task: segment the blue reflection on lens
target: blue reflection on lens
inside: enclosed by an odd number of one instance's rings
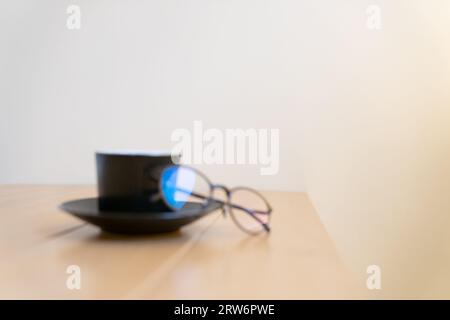
[[[186,203],[190,196],[194,188],[196,179],[196,175],[194,171],[189,168],[182,167],[178,167],[174,166],[168,168],[163,171],[161,178],[162,193],[167,203],[173,208],[177,210],[182,208]]]

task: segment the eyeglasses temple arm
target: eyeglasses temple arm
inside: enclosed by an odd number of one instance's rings
[[[228,204],[233,208],[240,210],[241,210],[247,213],[253,218],[261,224],[267,232],[270,232],[270,228],[269,225],[264,222],[255,215],[255,213],[262,214],[270,214],[271,212],[271,210],[267,211],[267,212],[256,210],[251,210],[241,206],[230,203]]]
[[[221,200],[212,198],[207,196],[204,196],[200,194],[194,193],[191,191],[186,190],[178,188],[177,187],[177,191],[180,191],[201,199],[206,199],[215,201],[219,203],[223,206],[228,205],[235,209],[241,210],[247,213],[253,218],[261,224],[267,232],[270,232],[270,227],[264,222],[255,215],[255,213],[260,214],[269,214],[271,213],[271,209],[268,211],[250,210],[244,207],[231,203],[225,202]]]

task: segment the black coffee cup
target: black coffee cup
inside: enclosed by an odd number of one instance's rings
[[[161,172],[165,167],[173,164],[172,155],[169,153],[138,151],[96,151],[97,181],[99,200],[99,208],[101,211],[142,212],[158,212],[171,211],[163,201],[159,195],[159,177]]]

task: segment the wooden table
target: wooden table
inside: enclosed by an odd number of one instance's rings
[[[63,186],[0,186],[0,298],[5,299],[111,299],[267,299],[344,298],[359,297],[359,287],[341,261],[332,242],[305,193],[271,192],[264,193],[274,207],[271,235],[250,236],[239,230],[230,219],[223,218],[219,211],[183,228],[178,232],[167,234],[140,236],[127,236],[108,234],[61,211],[57,206],[63,201],[96,195],[95,187]],[[69,265],[78,265],[81,269],[81,290],[69,290],[65,284],[69,275],[65,272]]]

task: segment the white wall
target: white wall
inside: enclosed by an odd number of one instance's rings
[[[289,113],[299,108],[291,99],[301,84],[289,65],[299,57],[290,52],[291,41],[302,45],[302,33],[306,32],[290,10],[298,10],[299,15],[305,15],[304,9],[293,1],[213,1],[209,0],[127,1],[81,1],[19,0],[0,4],[1,71],[1,150],[0,183],[94,183],[93,150],[109,148],[168,149],[173,145],[169,138],[175,128],[192,128],[194,120],[201,120],[206,128],[281,128],[280,172],[277,176],[261,177],[256,166],[244,171],[239,166],[208,170],[212,179],[233,185],[244,183],[267,189],[304,190],[299,153],[296,132]],[[74,2],[83,10],[81,30],[71,31],[66,28],[66,7]],[[303,29],[295,40],[290,38],[293,27]]]
[[[213,180],[231,184],[247,184],[266,189],[307,190],[343,257],[363,282],[367,264],[380,264],[383,271],[383,292],[389,297],[450,296],[448,240],[450,131],[449,61],[450,3],[445,0],[340,0],[251,0],[83,1],[18,0],[0,3],[0,131],[0,183],[92,183],[94,179],[93,150],[101,148],[169,148],[171,130],[182,127],[191,128],[193,120],[203,120],[206,126],[220,128],[281,128],[280,174],[269,177],[258,176],[258,168],[206,168]],[[376,32],[367,30],[365,10],[370,3],[380,5],[383,15],[383,30]],[[71,2],[80,5],[82,10],[82,30],[67,31],[65,9]]]
[[[450,227],[450,83],[450,1],[388,1],[383,3],[383,31],[375,33],[368,33],[357,27],[358,22],[353,13],[343,9],[338,13],[345,22],[339,27],[329,26],[322,33],[334,39],[334,43],[324,42],[323,52],[316,55],[317,71],[323,77],[310,86],[324,89],[315,93],[304,120],[300,126],[305,143],[302,149],[306,185],[309,193],[321,217],[346,261],[359,277],[361,286],[365,287],[367,265],[380,265],[382,272],[382,291],[367,291],[369,295],[393,298],[450,298],[450,252],[448,231]]]

